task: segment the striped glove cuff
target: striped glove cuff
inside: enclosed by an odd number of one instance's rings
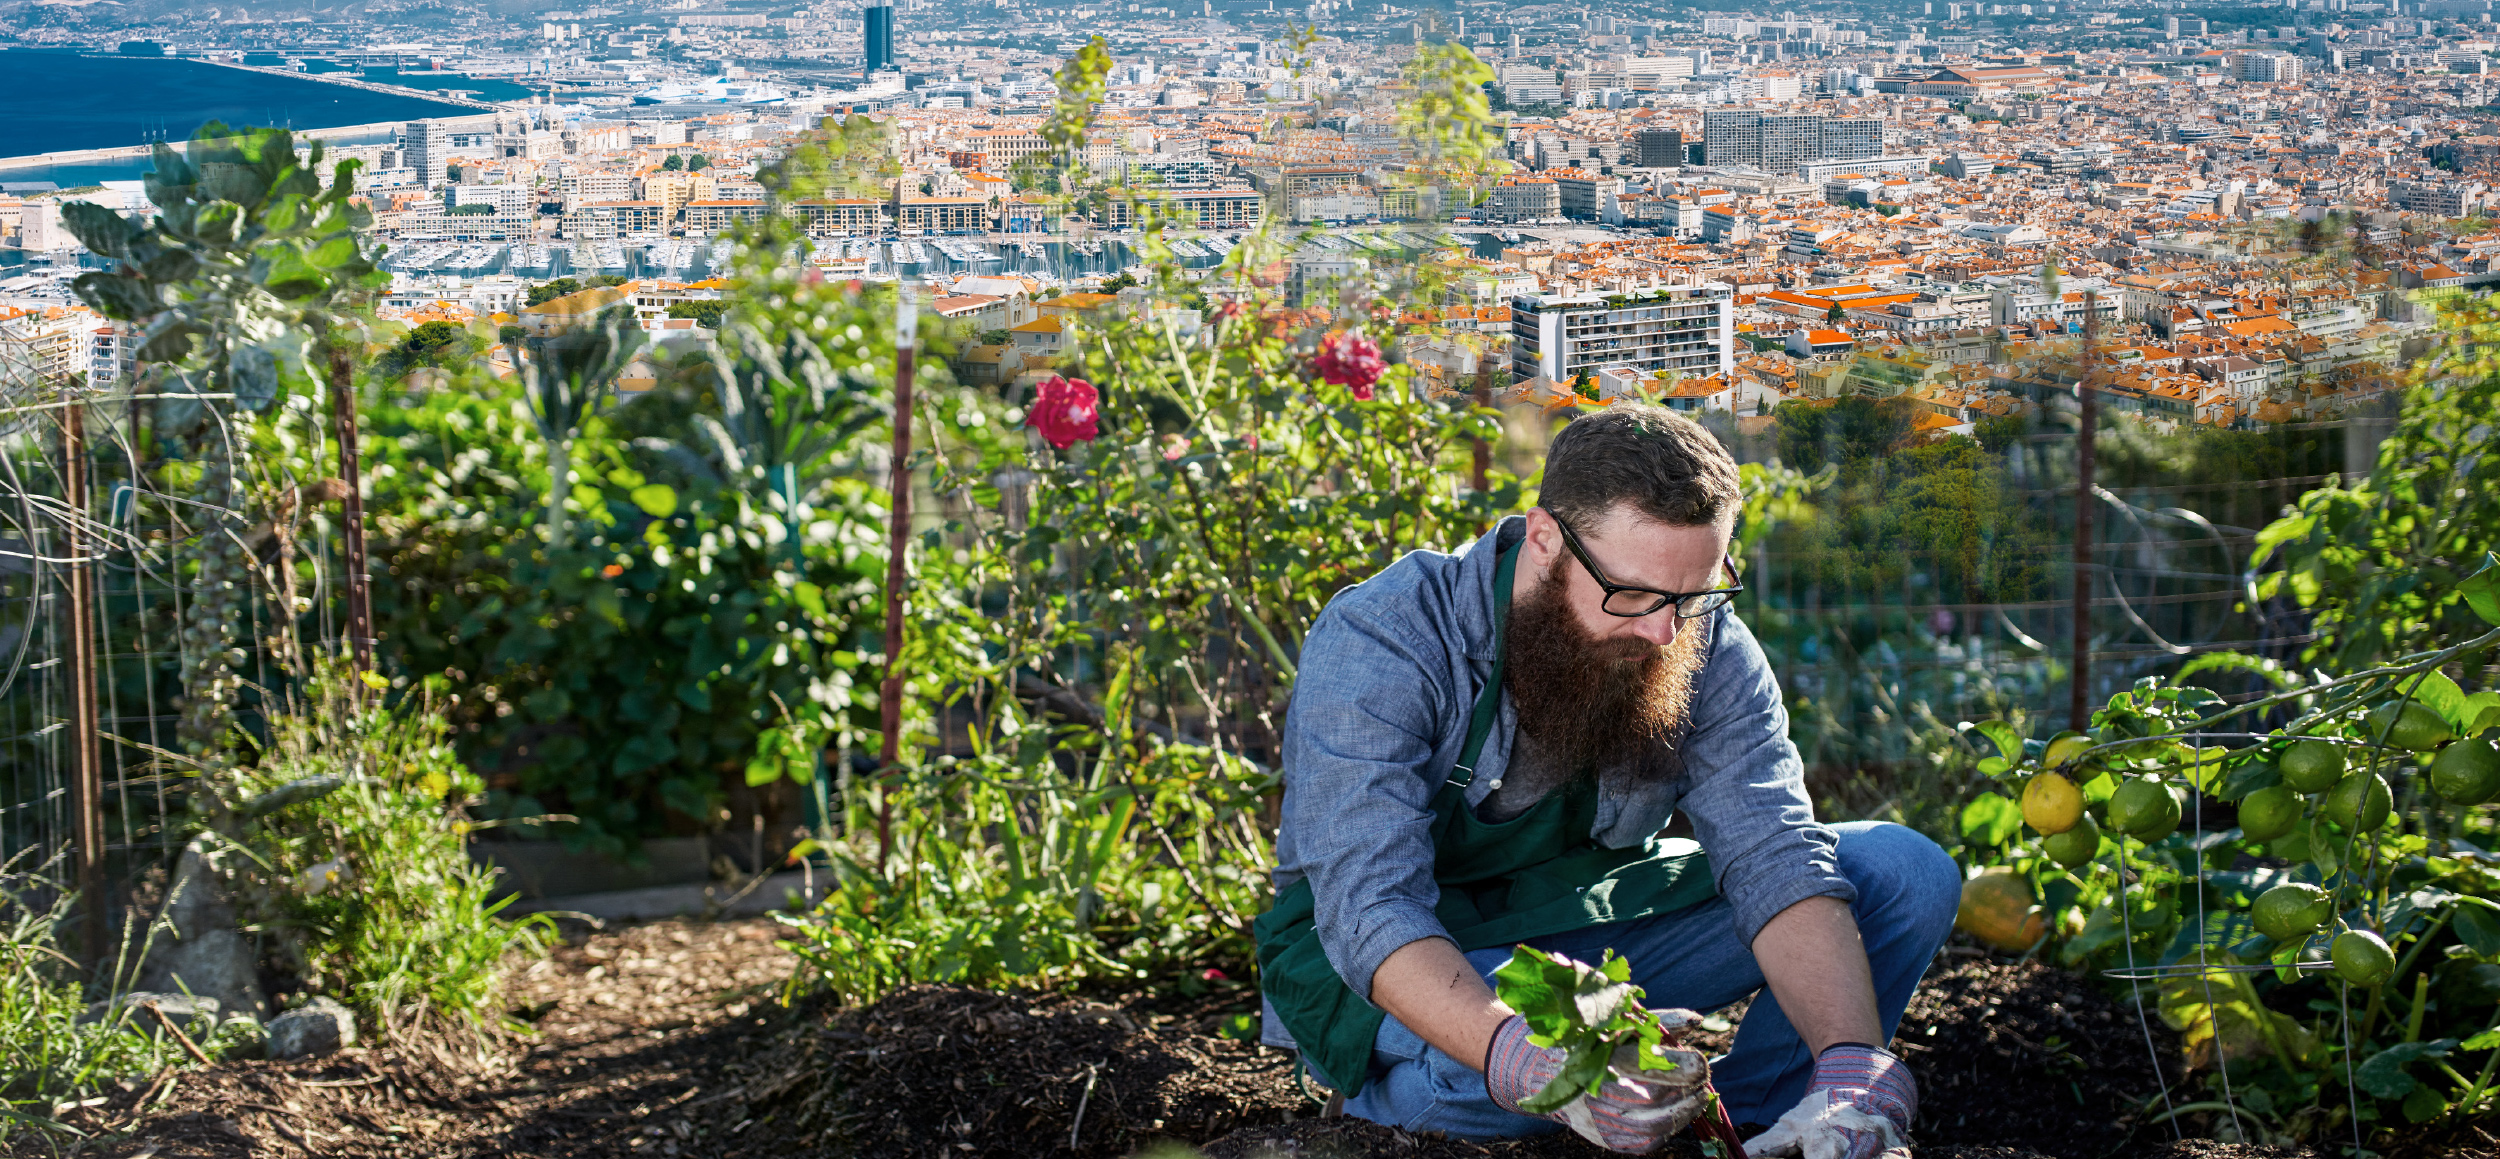
[[[1827,1048],[1817,1060],[1809,1090],[1843,1092],[1850,1103],[1890,1118],[1906,1135],[1916,1114],[1917,1096],[1915,1080],[1906,1064],[1900,1058],[1882,1049],[1857,1043],[1842,1043]]]

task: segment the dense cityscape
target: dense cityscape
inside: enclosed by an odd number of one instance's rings
[[[2165,428],[2311,421],[2382,399],[2428,336],[2439,300],[2500,278],[2486,172],[2500,156],[2489,71],[2500,36],[2487,0],[2298,3],[2203,11],[2175,3],[1815,5],[1776,13],[1595,5],[1210,4],[789,6],[688,0],[663,7],[497,14],[479,6],[366,5],[318,12],[24,4],[0,8],[0,45],[186,59],[427,95],[474,106],[471,114],[374,126],[328,155],[355,158],[394,281],[382,309],[402,321],[549,327],[623,301],[665,337],[698,342],[718,316],[729,227],[776,209],[802,218],[816,243],[801,257],[832,277],[919,280],[965,337],[956,371],[970,381],[1030,384],[1060,362],[1064,318],[1155,293],[1146,262],[1168,263],[1205,293],[1264,276],[1291,287],[1432,284],[1401,337],[1404,359],[1455,386],[1493,370],[1517,402],[1640,393],[1687,408],[1763,417],[1784,401],[1910,395],[1938,434],[2025,411],[2087,376],[2110,407]],[[95,263],[61,227],[61,205],[79,199],[144,210],[137,179],[78,188],[14,179],[0,166],[0,311],[26,357],[108,382],[128,368],[127,333],[80,307],[65,281]],[[1504,140],[1474,188],[1438,179],[1401,104],[1416,91],[1415,61],[1447,44],[1470,49]],[[881,189],[778,205],[754,177],[802,135],[861,116],[878,121],[895,155]],[[1095,35],[1112,59],[1077,162],[1090,178],[1152,197],[1067,198],[1041,156],[1060,69]],[[2097,336],[2088,373],[2071,357],[2087,327]]]

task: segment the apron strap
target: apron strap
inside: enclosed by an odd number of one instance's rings
[[[1503,689],[1507,615],[1521,544],[1514,544],[1497,553],[1497,568],[1494,576],[1493,621],[1496,651],[1489,678],[1474,702],[1467,736],[1461,753],[1445,783],[1464,788],[1472,784],[1483,747],[1498,716]]]

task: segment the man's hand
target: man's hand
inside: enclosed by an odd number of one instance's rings
[[[1916,1084],[1904,1062],[1887,1051],[1854,1043],[1832,1045],[1819,1056],[1807,1095],[1768,1131],[1747,1143],[1748,1155],[1799,1156],[1803,1159],[1908,1159],[1907,1137],[1916,1109]]]
[[[1668,1138],[1684,1128],[1703,1109],[1709,1065],[1700,1053],[1669,1047],[1662,1052],[1675,1065],[1673,1070],[1642,1070],[1635,1054],[1638,1044],[1620,1046],[1610,1062],[1610,1078],[1596,1095],[1587,1095],[1544,1117],[1565,1123],[1589,1140],[1612,1151],[1646,1154],[1658,1150]],[[1522,1114],[1518,1103],[1544,1089],[1563,1068],[1567,1051],[1533,1045],[1524,1019],[1513,1015],[1495,1032],[1486,1059],[1485,1075],[1488,1094],[1502,1108]],[[1656,1011],[1671,1027],[1698,1020],[1689,1011]]]

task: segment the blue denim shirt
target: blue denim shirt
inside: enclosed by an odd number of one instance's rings
[[[1367,999],[1372,975],[1391,952],[1418,939],[1448,936],[1436,917],[1430,801],[1458,758],[1475,698],[1492,671],[1495,552],[1524,538],[1525,519],[1514,515],[1459,553],[1415,552],[1334,598],[1306,638],[1284,731],[1282,821],[1277,840],[1277,889],[1310,878],[1316,902],[1316,930],[1328,958],[1353,992]],[[1679,805],[1686,809],[1745,944],[1780,911],[1809,896],[1856,897],[1837,865],[1835,834],[1814,819],[1779,691],[1760,646],[1730,609],[1715,614],[1709,655],[1695,682],[1681,776],[1659,784],[1605,777],[1592,837],[1612,849],[1638,845],[1662,828]],[[1466,796],[1471,806],[1487,795],[1509,765],[1516,710],[1507,694]]]

